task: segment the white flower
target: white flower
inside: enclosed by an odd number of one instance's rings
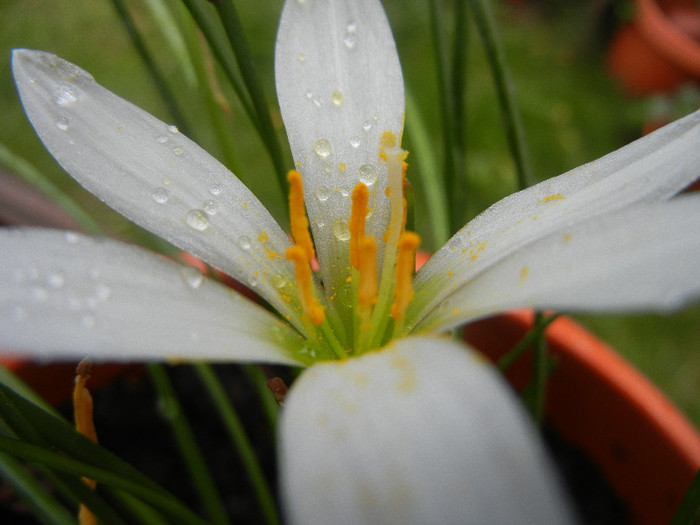
[[[191,269],[123,243],[57,231],[22,229],[0,231],[0,345],[30,356],[116,360],[172,358],[271,362],[309,366],[292,387],[283,410],[280,439],[282,493],[291,523],[569,523],[569,512],[538,441],[519,405],[489,366],[459,344],[435,334],[470,320],[516,306],[573,310],[666,310],[678,307],[700,294],[700,197],[675,195],[700,175],[700,113],[696,113],[599,160],[501,200],[467,225],[433,256],[413,280],[414,293],[402,267],[411,259],[416,239],[403,233],[402,161],[403,87],[398,57],[384,13],[376,0],[286,1],[280,24],[276,55],[277,92],[294,159],[303,181],[292,180],[293,193],[302,191],[321,271],[309,280],[310,244],[305,237],[303,206],[291,206],[295,246],[261,204],[235,176],[182,134],[96,84],[87,72],[46,52],[15,50],[13,72],[28,117],[53,157],[82,185],[128,218],[247,284],[277,310],[279,317]]]

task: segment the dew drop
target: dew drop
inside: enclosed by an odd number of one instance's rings
[[[319,228],[321,228],[325,226],[325,221],[321,218],[317,220],[316,223]]]
[[[198,231],[202,231],[206,230],[209,225],[209,219],[207,213],[202,210],[198,209],[193,209],[188,212],[185,218],[186,224],[192,228]]]
[[[258,283],[258,279],[256,277],[252,276],[251,276],[248,281],[248,284],[250,288],[254,288],[256,287]]]
[[[96,287],[95,292],[95,298],[100,302],[104,302],[108,300],[112,293],[110,288],[107,285],[101,284]]]
[[[357,23],[355,22],[349,22],[346,27],[347,32],[349,33],[353,33],[356,31],[357,27]]]
[[[182,267],[181,274],[183,280],[188,287],[192,289],[198,289],[201,285],[204,280],[204,275],[200,271],[193,267],[189,266]]]
[[[156,136],[155,141],[160,144],[164,144],[168,142],[169,141],[169,137],[161,134],[161,135]]]
[[[324,202],[328,200],[330,196],[330,191],[327,187],[323,186],[317,188],[316,192],[316,196],[317,198],[320,202]]]
[[[245,236],[241,236],[238,240],[238,244],[240,248],[247,251],[251,249],[251,241],[249,237]]]
[[[46,289],[39,287],[31,287],[30,293],[33,299],[37,301],[42,302],[48,299],[49,295]]]
[[[63,117],[59,117],[56,121],[56,127],[59,129],[63,131],[67,131],[69,128],[69,121],[67,118]]]
[[[369,187],[373,185],[377,180],[377,175],[373,166],[369,164],[366,164],[361,166],[358,170],[359,177],[359,181]]]
[[[332,229],[334,236],[340,241],[344,242],[350,240],[350,234],[348,221],[344,219],[337,219],[333,224]]]
[[[79,239],[79,235],[76,233],[71,231],[67,231],[64,235],[65,240],[70,244],[75,244],[77,243]]]
[[[337,107],[340,107],[343,103],[344,99],[344,95],[338,90],[336,90],[332,93],[331,98],[332,104]]]
[[[313,92],[311,90],[307,90],[306,92],[306,96],[308,99],[312,99],[313,97]]]
[[[372,127],[372,122],[369,120],[368,120],[363,123],[363,128],[365,132],[368,132]]]
[[[78,93],[76,89],[68,86],[60,86],[59,91],[55,99],[55,103],[61,106],[69,106],[77,102],[78,98]]]
[[[299,53],[298,56],[298,61],[303,63],[304,62],[306,61],[306,57],[303,53]]]
[[[357,38],[355,34],[353,33],[348,33],[343,40],[343,41],[345,45],[348,49],[353,49],[356,44]]]
[[[350,194],[350,190],[348,187],[344,187],[344,186],[339,188],[339,191],[343,197],[348,197]]]
[[[271,279],[271,281],[273,285],[276,289],[280,289],[286,286],[287,282],[287,280],[285,276],[281,274],[274,274]]]
[[[349,142],[350,142],[351,147],[355,149],[359,148],[361,144],[361,138],[358,136],[355,136],[351,137]]]
[[[209,190],[210,194],[215,196],[219,195],[222,191],[222,190],[221,186],[217,185],[212,185]]]
[[[51,288],[58,289],[62,287],[65,280],[62,274],[54,273],[56,274],[51,274],[46,277],[46,284]]]
[[[218,205],[216,201],[212,200],[208,200],[203,203],[202,208],[208,215],[215,215],[218,210]]]
[[[169,193],[167,189],[162,187],[157,187],[151,194],[151,196],[154,201],[159,204],[164,204],[168,201]]]
[[[179,147],[177,147],[173,149],[174,154],[180,156],[178,155],[182,155],[183,151],[183,149]]]
[[[314,152],[321,158],[327,158],[331,153],[331,145],[328,140],[324,139],[319,139],[313,146]]]
[[[168,131],[171,133],[175,134],[179,133],[179,130],[177,126],[173,125],[169,125],[168,127]]]

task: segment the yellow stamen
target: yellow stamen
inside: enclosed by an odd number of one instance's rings
[[[92,366],[89,361],[81,361],[76,370],[75,384],[73,393],[74,419],[77,432],[85,436],[91,440],[97,443],[97,435],[93,418],[93,399],[85,384],[89,378]],[[78,516],[78,523],[81,525],[97,525],[97,518],[86,506],[81,504]],[[90,488],[95,489],[96,485],[95,481],[84,477],[83,480]]]
[[[301,247],[305,253],[307,262],[311,261],[315,255],[313,243],[309,231],[309,224],[306,216],[305,209],[302,178],[299,172],[295,170],[290,170],[288,174],[288,180],[290,184],[289,199],[290,219],[291,231],[295,244]]]
[[[354,189],[352,195],[352,203],[351,216],[349,224],[350,238],[349,242],[350,258],[352,266],[356,269],[360,270],[360,246],[365,235],[365,229],[366,217],[369,210],[368,205],[369,195],[369,191],[366,185],[362,183],[358,183]]]
[[[420,237],[416,234],[412,232],[403,232],[399,240],[396,263],[396,283],[394,295],[395,297],[391,309],[391,317],[396,321],[402,318],[405,314],[407,308],[414,294],[412,281],[415,265],[415,253],[420,243]]]
[[[363,308],[374,305],[377,301],[378,284],[377,275],[377,240],[373,237],[366,237],[361,240],[359,251],[359,264],[360,282],[358,292],[358,297],[359,305]]]
[[[285,255],[287,259],[293,261],[295,268],[296,283],[303,309],[309,316],[313,324],[318,325],[322,324],[325,319],[324,307],[320,305],[313,292],[313,283],[311,271],[306,251],[302,247],[297,244],[288,248]]]

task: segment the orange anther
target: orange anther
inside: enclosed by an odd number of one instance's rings
[[[359,251],[359,266],[360,280],[358,292],[358,300],[361,307],[366,307],[376,304],[377,300],[378,287],[377,268],[377,240],[373,237],[366,237],[361,240]]]
[[[396,283],[394,295],[395,297],[391,309],[391,317],[395,320],[402,318],[405,314],[407,308],[414,294],[412,281],[415,265],[415,253],[420,243],[420,237],[416,234],[412,232],[403,232],[399,238],[396,263]]]
[[[303,249],[306,256],[306,261],[309,262],[314,258],[315,254],[313,243],[309,231],[309,224],[306,215],[305,209],[302,178],[300,173],[295,170],[290,170],[288,174],[288,180],[290,184],[289,199],[289,206],[291,233],[295,243]]]
[[[313,324],[318,325],[322,324],[325,319],[324,307],[320,305],[313,292],[313,283],[310,265],[305,251],[300,245],[294,245],[287,249],[285,256],[289,260],[294,261],[296,281],[303,309],[309,316]]]
[[[356,269],[360,270],[360,245],[365,235],[365,229],[366,217],[369,210],[368,205],[369,195],[369,191],[366,185],[362,183],[358,183],[354,189],[352,195],[352,203],[351,216],[349,224],[350,237],[349,246],[351,264]]]

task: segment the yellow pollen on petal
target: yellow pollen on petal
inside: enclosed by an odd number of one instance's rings
[[[391,308],[391,316],[395,321],[403,317],[410,302],[414,295],[412,279],[415,267],[415,253],[420,243],[420,237],[416,234],[412,232],[404,232],[399,239],[396,262],[396,284],[394,294],[394,302]]]
[[[309,231],[309,224],[306,216],[305,209],[302,178],[300,173],[295,170],[290,170],[288,174],[288,180],[290,184],[289,196],[290,222],[292,236],[296,245],[300,246],[304,251],[308,262],[314,258],[315,254],[313,243]]]
[[[563,200],[565,197],[561,194],[560,193],[556,193],[548,196],[543,199],[542,202],[548,202],[554,200]]]
[[[380,137],[380,148],[392,148],[397,146],[397,138],[395,134],[390,130],[385,130]]]
[[[367,307],[376,304],[377,300],[378,285],[377,272],[377,240],[373,237],[365,237],[360,241],[359,252],[359,268],[360,280],[358,292],[358,301],[361,307]]]
[[[318,325],[322,324],[325,319],[324,307],[320,305],[313,292],[313,282],[311,270],[305,249],[298,245],[294,245],[287,249],[285,257],[293,262],[295,266],[295,272],[296,282],[303,309],[309,316],[313,324]]]
[[[360,262],[360,246],[365,235],[365,229],[366,217],[369,210],[368,205],[369,195],[369,191],[366,185],[362,183],[358,183],[354,189],[352,195],[352,202],[351,215],[349,224],[350,238],[349,242],[350,258],[351,263],[354,268],[359,270]]]

